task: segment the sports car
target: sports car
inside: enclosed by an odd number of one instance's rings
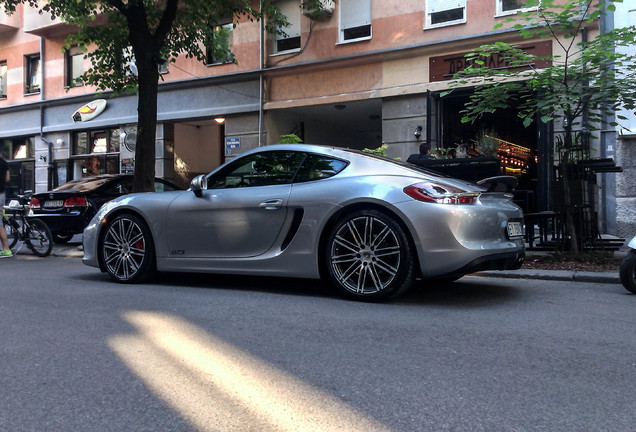
[[[348,298],[369,301],[383,300],[403,294],[418,279],[454,280],[476,271],[518,269],[525,257],[522,226],[523,214],[507,192],[491,192],[484,187],[424,170],[414,165],[348,149],[302,144],[279,144],[247,151],[208,174],[193,178],[189,190],[149,194],[129,194],[108,202],[98,212],[83,232],[84,263],[99,268],[117,282],[128,283],[144,281],[157,272],[196,272],[313,278],[323,278]]]

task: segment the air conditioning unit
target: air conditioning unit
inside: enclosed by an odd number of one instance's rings
[[[334,0],[317,0],[311,1],[303,0],[302,14],[306,16],[313,20],[328,20],[331,16],[335,8],[335,4]]]

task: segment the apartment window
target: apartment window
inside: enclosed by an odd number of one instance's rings
[[[465,13],[466,7],[466,0],[426,0],[426,11],[427,27],[439,27],[449,25],[464,23],[466,22],[466,17]]]
[[[496,0],[497,6],[496,4],[497,10],[497,15],[505,15],[513,13],[517,11],[526,9],[527,0]]]
[[[66,86],[69,87],[83,85],[83,82],[81,78],[84,72],[84,53],[82,49],[76,46],[66,51]]]
[[[233,24],[230,23],[223,24],[214,26],[212,30],[212,35],[206,47],[206,57],[208,65],[224,64],[233,62],[234,59],[232,51],[233,37]]]
[[[39,53],[34,55],[25,56],[25,94],[39,93],[41,81],[40,80],[40,57]]]
[[[0,61],[0,99],[3,99],[7,97],[7,65],[6,61]]]
[[[365,40],[371,38],[371,0],[340,0],[339,5],[340,18],[339,23],[339,37],[340,42],[346,42],[360,40]]]
[[[282,28],[278,28],[275,37],[275,44],[274,51],[278,53],[290,51],[299,50],[301,46],[301,32],[300,23],[301,9],[299,0],[282,0],[276,3],[282,14],[286,16],[289,26]],[[279,32],[283,32],[285,34],[280,34]]]

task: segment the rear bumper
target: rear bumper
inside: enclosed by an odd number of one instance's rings
[[[490,270],[517,270],[521,267],[525,258],[525,250],[521,248],[521,250],[513,252],[493,254],[480,257],[473,260],[458,270],[442,276],[461,276],[472,273]]]

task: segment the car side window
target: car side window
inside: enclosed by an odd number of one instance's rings
[[[291,184],[292,181],[305,156],[304,153],[289,151],[269,151],[255,154],[240,158],[227,166],[222,170],[210,176],[208,180],[208,189],[214,189]]]
[[[171,185],[157,181],[155,181],[154,184],[154,191],[157,192],[161,192],[172,191],[177,190],[171,186]]]
[[[331,177],[339,173],[349,164],[345,161],[324,156],[309,154],[302,165],[294,182],[296,183],[305,182],[323,179]]]

